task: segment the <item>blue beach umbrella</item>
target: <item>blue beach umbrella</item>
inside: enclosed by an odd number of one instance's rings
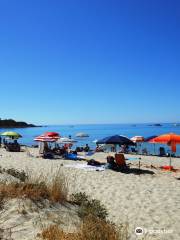
[[[112,135],[114,136],[110,136],[97,141],[96,144],[112,144],[117,145],[115,144],[120,145],[135,145],[135,143],[128,138],[124,136],[118,135]]]

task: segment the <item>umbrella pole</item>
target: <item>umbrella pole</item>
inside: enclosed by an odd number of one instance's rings
[[[138,155],[139,153],[138,143],[136,141],[137,153]]]
[[[156,155],[155,150],[155,144],[153,144],[154,146],[154,155]]]
[[[171,150],[170,153],[170,159],[169,164],[171,168],[171,161],[172,163],[171,154]]]

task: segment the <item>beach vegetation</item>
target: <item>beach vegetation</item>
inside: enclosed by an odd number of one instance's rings
[[[72,195],[72,202],[78,205],[79,206],[78,210],[78,214],[80,218],[84,218],[90,215],[97,217],[101,219],[106,219],[108,215],[107,209],[105,207],[100,201],[95,199],[91,199],[84,193],[80,192]]]
[[[52,181],[49,184],[46,178],[47,177],[41,176],[36,179],[31,179],[27,176],[22,174],[21,179],[24,180],[18,183],[0,183],[0,200],[1,198],[3,202],[3,199],[8,198],[26,198],[30,199],[34,201],[40,201],[46,199],[50,201],[52,203],[62,203],[66,201],[67,201],[67,192],[68,194],[65,178],[61,175],[58,174],[53,177]],[[14,170],[10,170],[10,172],[14,174],[12,175],[14,175],[18,174]]]
[[[117,228],[115,225],[107,221],[91,215],[84,218],[81,225],[77,231],[73,233],[67,233],[62,230],[58,225],[51,225],[44,229],[40,235],[41,238],[45,240],[127,240],[128,238],[128,231],[127,226],[121,226]]]
[[[14,177],[19,179],[20,181],[25,182],[27,179],[28,181],[28,176],[25,172],[24,170],[20,171],[17,170],[13,168],[8,169],[4,170],[6,173]]]

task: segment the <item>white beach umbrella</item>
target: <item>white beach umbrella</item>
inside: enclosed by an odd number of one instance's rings
[[[130,140],[136,143],[139,142],[144,142],[144,137],[142,136],[135,136],[130,139]]]
[[[62,144],[72,144],[78,142],[75,140],[70,138],[64,137],[62,138],[60,138],[57,142],[57,143]]]
[[[77,133],[76,136],[77,137],[88,137],[90,136],[86,133],[80,132],[81,133]]]
[[[137,144],[137,151],[140,152],[141,144],[143,141],[144,143],[144,139],[145,140],[143,136],[135,136],[131,138],[131,142],[132,141]]]

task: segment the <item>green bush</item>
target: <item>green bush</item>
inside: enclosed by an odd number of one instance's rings
[[[107,218],[108,214],[106,209],[104,205],[101,204],[99,200],[91,199],[84,193],[79,192],[81,193],[72,194],[72,202],[78,205],[79,205],[78,213],[79,217],[84,218],[90,215],[96,217],[97,217],[104,220]]]
[[[89,201],[89,197],[85,194],[87,193],[81,192],[73,194],[72,195],[72,202],[78,205],[82,205],[84,203]]]

